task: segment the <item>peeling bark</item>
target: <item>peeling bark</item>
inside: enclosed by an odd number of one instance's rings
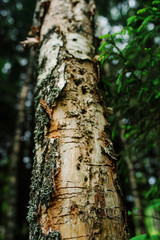
[[[94,35],[91,18],[93,20],[93,7],[84,0],[52,0],[45,16],[41,27],[40,38],[41,42],[39,48],[37,86],[35,93],[36,117],[35,140],[35,155],[32,180],[30,205],[28,219],[30,226],[30,240],[43,239],[113,239],[118,240],[127,239],[125,213],[117,181],[117,175],[115,167],[115,163],[116,159],[112,150],[112,142],[107,138],[106,131],[108,125],[101,91],[99,87],[100,78],[97,64],[93,60],[95,52],[94,45]]]

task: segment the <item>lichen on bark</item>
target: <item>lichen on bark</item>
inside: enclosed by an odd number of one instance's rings
[[[58,138],[49,139],[47,135],[51,120],[47,113],[43,107],[40,103],[40,100],[43,99],[52,110],[52,105],[58,97],[60,93],[65,85],[65,76],[63,76],[65,65],[59,61],[58,56],[62,42],[58,42],[61,37],[59,33],[55,32],[55,25],[44,37],[39,47],[39,51],[37,73],[37,85],[35,91],[35,129],[34,133],[35,147],[35,155],[33,168],[31,182],[31,188],[29,206],[29,210],[27,218],[29,223],[31,235],[30,234],[30,239],[60,239],[59,235],[57,235],[51,232],[46,236],[40,232],[40,227],[38,221],[39,216],[41,213],[41,208],[47,208],[49,204],[51,196],[54,194],[54,176],[57,171],[59,167],[59,163],[57,159],[59,158],[58,147]],[[53,50],[48,52],[43,50],[44,45],[48,48]],[[56,79],[60,79],[62,81],[56,81]],[[54,42],[56,38],[57,42]],[[54,39],[54,34],[56,36]],[[56,236],[56,238],[52,238]]]

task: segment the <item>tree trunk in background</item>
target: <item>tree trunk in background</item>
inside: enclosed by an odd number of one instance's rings
[[[124,129],[121,128],[122,124],[120,122],[121,136],[121,140],[123,145],[124,153],[125,151],[125,156],[124,161],[125,159],[128,169],[129,181],[131,185],[131,193],[134,198],[134,202],[135,216],[133,213],[133,218],[135,229],[135,231],[136,235],[142,234],[147,232],[146,231],[144,223],[144,215],[142,209],[141,200],[138,191],[136,179],[135,175],[135,171],[133,163],[131,159],[130,158],[129,153],[127,139],[126,141]]]
[[[23,133],[24,126],[25,120],[25,103],[27,96],[29,85],[33,71],[33,65],[34,61],[33,60],[35,53],[31,51],[30,56],[29,63],[26,75],[26,79],[24,84],[21,90],[19,103],[18,106],[19,107],[17,115],[17,119],[15,129],[15,134],[14,134],[12,151],[9,161],[10,159],[9,166],[9,182],[8,184],[9,186],[8,201],[6,219],[6,228],[5,239],[10,240],[12,240],[16,238],[17,222],[17,207],[18,209],[17,202],[17,195],[18,181],[17,176],[18,168],[21,146],[21,137]]]
[[[52,0],[47,12],[45,7],[47,3],[46,1],[41,1],[41,13],[44,9],[46,14],[43,18],[42,25],[40,28],[40,42],[37,73],[37,86],[35,92],[36,119],[35,136],[35,156],[33,170],[28,218],[30,231],[30,240],[43,239],[90,239],[94,240],[112,239],[121,240],[127,239],[126,228],[126,220],[125,213],[117,180],[117,175],[115,167],[115,157],[112,151],[112,142],[108,139],[105,131],[108,126],[105,116],[105,110],[102,97],[101,92],[98,86],[100,80],[98,64],[93,59],[95,53],[94,44],[94,35],[92,22],[94,10],[93,2],[88,4],[86,0]]]

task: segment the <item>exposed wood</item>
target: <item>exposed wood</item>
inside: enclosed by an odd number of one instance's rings
[[[121,231],[123,219],[121,212],[121,200],[117,192],[115,184],[116,173],[112,169],[115,164],[102,152],[102,135],[107,122],[104,116],[104,111],[97,87],[97,74],[92,63],[88,61],[81,63],[75,60],[66,61],[66,69],[68,82],[54,110],[52,119],[54,126],[52,124],[47,135],[48,139],[53,139],[58,136],[59,140],[60,169],[54,180],[56,191],[51,200],[48,209],[41,205],[41,213],[40,222],[42,231],[46,234],[50,231],[59,231],[64,239],[68,239],[77,237],[87,239],[93,235],[95,239],[106,239],[107,236],[116,234],[119,237],[115,239],[122,239],[122,235]],[[83,75],[77,73],[83,69]],[[78,86],[76,82],[82,79]]]
[[[35,158],[33,170],[31,198],[28,219],[30,223],[30,240],[35,239],[85,239],[90,239],[94,240],[105,239],[114,239],[118,240],[127,239],[125,213],[118,184],[115,164],[116,160],[111,141],[107,137],[105,130],[108,126],[102,93],[100,86],[100,72],[98,67],[98,63],[93,60],[95,54],[94,43],[94,33],[91,20],[93,16],[93,5],[91,10],[87,1],[81,0],[72,1],[52,0],[49,7],[41,28],[40,34],[41,44],[39,49],[37,86],[36,91],[36,103]]]

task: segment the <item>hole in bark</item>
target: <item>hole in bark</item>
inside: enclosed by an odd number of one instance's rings
[[[77,170],[80,170],[80,164],[78,162],[77,166]]]
[[[91,154],[93,150],[93,149],[92,147],[89,151]]]
[[[85,182],[89,181],[88,180],[87,176],[85,176],[84,179]]]
[[[52,48],[54,50],[58,47],[55,45],[53,45]]]
[[[77,85],[81,84],[81,80],[79,79],[75,79],[74,81],[76,86],[79,86]]]
[[[91,168],[89,171],[89,178],[91,181],[92,177]]]
[[[82,87],[82,93],[85,94],[86,93],[86,89],[83,85]]]
[[[78,157],[78,161],[81,162],[82,162],[83,158],[82,154],[81,156]]]
[[[77,208],[78,208],[77,204],[73,203],[73,205],[71,205],[70,209],[73,210]]]
[[[86,109],[82,109],[81,113],[84,114],[88,111],[84,110]]]
[[[99,103],[102,107],[103,105],[103,101],[101,100],[100,99]]]
[[[76,2],[72,2],[72,6],[74,7],[80,2],[78,1],[74,1]]]
[[[82,212],[80,209],[79,214],[83,214],[83,210]]]
[[[71,78],[74,78],[74,74],[71,73]]]
[[[71,39],[74,41],[77,41],[77,39],[75,38]]]
[[[79,69],[79,73],[82,75],[84,75],[84,69]]]
[[[77,50],[78,53],[82,54],[82,51]]]

